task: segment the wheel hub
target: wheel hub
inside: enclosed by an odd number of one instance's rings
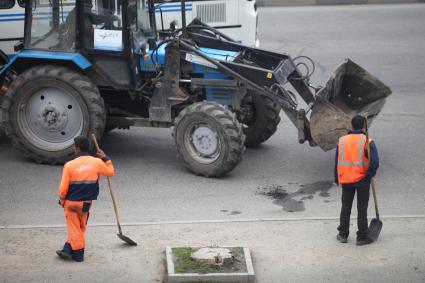
[[[68,118],[66,111],[63,107],[55,107],[50,104],[46,106],[42,110],[39,116],[39,121],[41,126],[48,131],[59,131],[65,128],[66,124],[67,124]]]
[[[199,153],[203,156],[208,156],[212,155],[217,152],[218,146],[218,138],[216,133],[215,133],[209,128],[205,126],[200,126],[193,131],[192,137],[192,141],[193,145],[198,152]]]
[[[77,99],[66,90],[59,88],[42,88],[30,96],[21,106],[21,120],[26,133],[39,143],[41,147],[51,150],[59,150],[71,146],[73,142],[73,138],[81,133],[83,124],[83,115],[81,106]]]

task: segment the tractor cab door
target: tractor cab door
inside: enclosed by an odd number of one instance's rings
[[[83,53],[91,62],[95,71],[103,77],[103,84],[107,84],[117,89],[124,89],[126,90],[134,88],[134,73],[131,67],[131,56],[129,35],[128,24],[127,10],[128,0],[79,0],[78,4],[79,11],[78,16],[79,24],[79,42]]]
[[[156,31],[153,2],[148,0],[80,0],[79,7],[81,13],[79,13],[80,31],[81,29],[79,41],[84,50],[85,55],[89,58],[93,65],[95,70],[104,77],[104,81],[110,83],[115,88],[129,90],[134,89],[140,82],[137,81],[138,76],[137,67],[140,56],[144,54],[147,44],[148,38],[155,38]]]

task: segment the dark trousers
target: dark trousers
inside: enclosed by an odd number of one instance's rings
[[[370,189],[370,184],[354,188],[342,188],[342,207],[340,217],[340,224],[338,228],[339,233],[344,236],[349,236],[350,216],[355,193],[357,193],[357,199],[358,221],[358,228],[357,237],[360,239],[367,237],[368,229],[367,210],[368,206]]]

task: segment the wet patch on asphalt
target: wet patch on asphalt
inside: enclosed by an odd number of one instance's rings
[[[263,187],[258,188],[257,194],[263,195],[272,198],[274,204],[282,206],[283,210],[289,212],[297,212],[305,210],[305,205],[304,201],[313,199],[315,194],[318,193],[320,197],[330,197],[329,191],[333,186],[333,181],[320,181],[318,182],[305,184],[303,185],[299,185],[300,188],[295,192],[288,192],[283,186],[279,185],[274,185]],[[295,185],[298,183],[288,183],[288,185]],[[302,197],[298,200],[294,198]]]

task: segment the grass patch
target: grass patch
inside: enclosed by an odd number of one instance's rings
[[[192,261],[191,256],[193,250],[189,247],[185,248],[174,248],[173,247],[172,252],[176,260],[175,268],[175,272],[178,273],[183,273],[187,272],[196,271],[196,273],[208,273],[209,268],[211,267],[207,264],[203,263],[199,263]]]

